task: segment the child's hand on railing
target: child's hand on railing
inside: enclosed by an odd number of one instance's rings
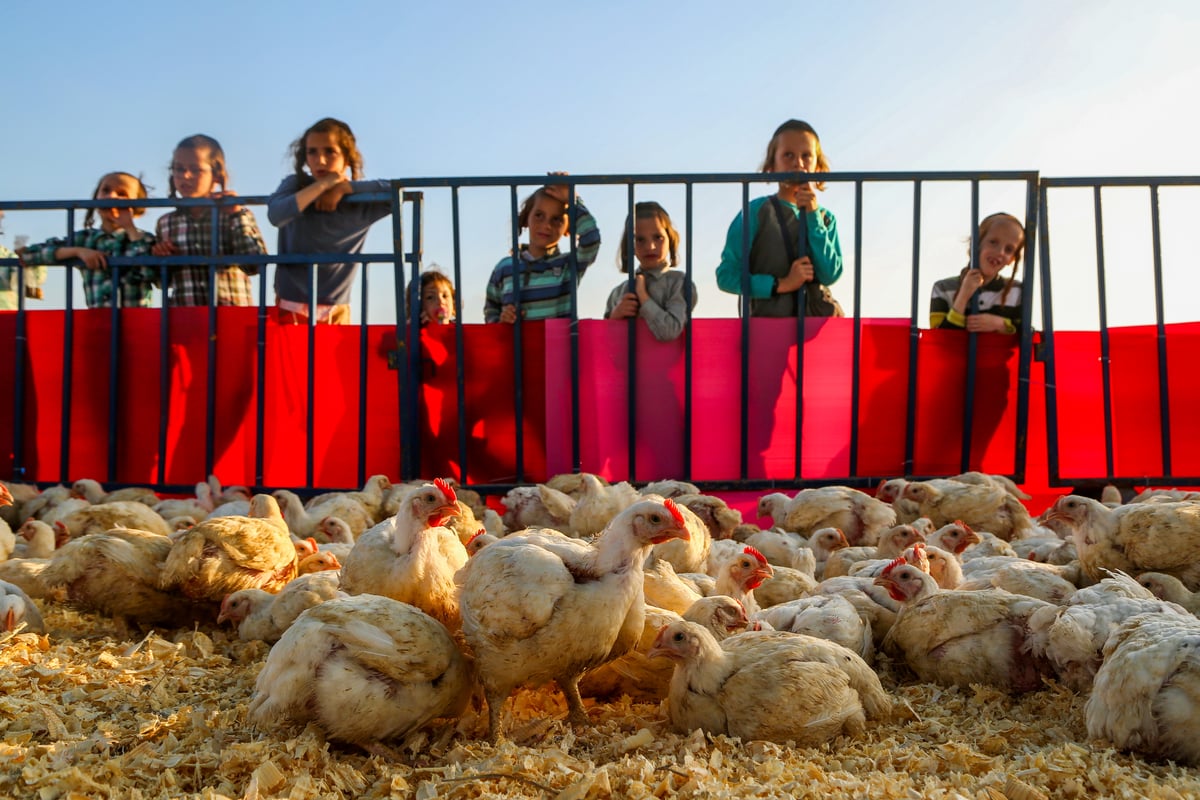
[[[543,188],[547,194],[565,205],[568,203],[569,195],[569,187],[565,184],[549,184]],[[564,171],[552,171],[547,173],[549,176],[565,176],[569,174]]]
[[[988,313],[979,313],[966,316],[966,329],[971,332],[978,333],[1002,333],[1006,331],[1005,319],[997,315]]]
[[[243,206],[236,204],[232,205],[221,205],[221,211],[225,214],[234,214],[243,211]],[[225,198],[236,197],[237,193],[231,190],[226,190],[221,192],[213,192],[210,196],[214,199],[221,199]]]
[[[81,247],[63,247],[57,249],[55,255],[56,259],[64,261],[72,259],[77,259],[83,262],[88,269],[103,269],[107,266],[104,254],[97,250]]]
[[[155,256],[172,256],[180,254],[180,250],[174,242],[160,239],[153,244],[151,248],[151,254]]]
[[[517,320],[516,306],[512,304],[503,306],[499,320],[502,323],[515,324]]]
[[[640,306],[637,294],[627,292],[613,309],[609,316],[610,319],[626,319],[638,316],[639,307]]]
[[[341,176],[336,176],[340,179],[327,189],[314,201],[314,205],[318,211],[331,212],[335,210],[343,197],[352,192],[352,188],[348,180]]]

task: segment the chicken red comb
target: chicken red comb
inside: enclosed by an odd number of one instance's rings
[[[895,559],[885,567],[880,576],[887,576],[896,568],[907,564],[906,559],[902,556]]]
[[[440,478],[435,478],[433,481],[434,485],[444,494],[449,505],[457,502],[457,498],[453,488],[452,488],[448,482]]]
[[[750,555],[757,559],[760,563],[764,564],[768,563],[766,557],[757,549],[748,545],[744,549],[744,554]]]
[[[664,505],[670,513],[677,524],[681,526],[686,526],[685,520],[676,503],[671,499],[664,500]]]
[[[925,542],[918,541],[913,544],[911,548],[915,551],[913,552],[918,554],[925,550],[926,550],[927,546]]]
[[[473,541],[486,532],[485,529],[481,529],[476,532],[470,536],[466,543],[466,546],[470,546]]]

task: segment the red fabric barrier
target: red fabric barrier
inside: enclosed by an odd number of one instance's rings
[[[160,311],[128,308],[120,313],[116,442],[108,436],[109,310],[74,311],[68,477],[106,477],[107,453],[116,448],[118,482],[158,483],[160,426],[167,430],[165,483],[188,484],[204,478],[208,309],[170,309],[168,406],[160,407]],[[851,424],[858,432],[857,474],[884,477],[904,474],[904,432],[911,333],[906,319],[861,321],[860,404],[856,421],[851,418],[853,319],[808,320],[803,365],[803,479],[837,478],[848,474]],[[633,328],[637,338],[636,475],[629,475],[627,418],[628,324],[585,319],[578,324],[581,466],[612,479],[650,480],[683,474],[684,342],[657,342],[640,321]],[[453,475],[474,484],[516,481],[514,329],[508,326],[464,325],[467,475],[460,475],[454,326],[422,331],[422,475]],[[395,348],[393,326],[370,326],[366,332],[366,417],[359,419],[362,329],[325,326],[314,331],[313,485],[332,487],[357,486],[359,433],[366,438],[365,474],[400,475],[400,374],[387,366],[387,352]],[[692,476],[699,480],[735,480],[739,474],[741,321],[704,319],[694,322]],[[749,477],[790,480],[795,475],[796,321],[751,320]],[[214,448],[215,470],[225,483],[256,484],[257,308],[222,308],[217,313]],[[560,320],[524,325],[524,480],[572,470],[569,322]],[[306,486],[308,329],[266,323],[263,486]],[[959,331],[922,331],[918,336],[916,438],[912,474],[945,474],[959,471],[967,337]],[[1155,337],[1153,328],[1130,328],[1111,331],[1117,474],[1161,475]],[[61,461],[65,312],[28,312],[24,478],[50,482],[64,477]],[[1063,475],[1093,476],[1105,471],[1097,333],[1057,333],[1060,450]],[[972,467],[1003,474],[1014,470],[1017,355],[1014,337],[980,336]],[[1200,324],[1168,328],[1174,474],[1200,473],[1200,455],[1188,445],[1200,436],[1200,422],[1188,413],[1200,379],[1189,367],[1200,349]],[[1045,481],[1044,384],[1040,363],[1032,364],[1028,481]],[[0,341],[15,341],[15,312],[1,312]],[[13,375],[13,346],[0,350],[0,375]],[[0,452],[13,453],[12,425],[0,424]],[[0,419],[11,420],[16,405],[10,391],[0,398]]]

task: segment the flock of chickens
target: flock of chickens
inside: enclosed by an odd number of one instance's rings
[[[919,679],[945,685],[987,684],[1012,693],[1036,691],[1050,678],[1085,694],[1088,733],[1151,757],[1200,765],[1200,512],[1200,493],[1145,491],[1129,504],[1063,495],[1037,519],[1030,517],[1019,489],[1006,479],[975,473],[922,482],[884,481],[874,495],[839,486],[763,495],[757,511],[776,525],[768,531],[742,521],[741,513],[683,481],[663,481],[637,489],[583,472],[508,492],[503,518],[473,493],[440,480],[397,485],[374,475],[360,491],[317,496],[305,504],[288,490],[255,495],[208,480],[187,499],[161,499],[145,488],[107,492],[94,480],[46,489],[0,484],[0,613],[4,630],[43,632],[37,599],[57,599],[143,627],[231,623],[241,639],[273,643],[247,708],[259,728],[315,720],[330,737],[376,752],[433,720],[487,704],[488,737],[503,737],[505,702],[514,690],[555,681],[564,694],[572,724],[588,721],[583,697],[661,701],[674,729],[809,745],[856,733],[892,713],[892,701],[872,667],[878,650],[907,665]]]

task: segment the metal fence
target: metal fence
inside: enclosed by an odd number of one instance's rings
[[[1162,289],[1157,194],[1159,185],[1200,185],[1194,178],[1099,179],[1042,179],[1034,172],[847,172],[820,174],[820,180],[853,188],[853,229],[842,237],[853,268],[853,295],[847,310],[852,319],[850,420],[859,419],[862,369],[862,286],[874,267],[864,258],[864,188],[884,184],[910,187],[911,241],[906,398],[904,417],[894,422],[904,428],[903,474],[916,478],[916,459],[919,350],[928,298],[922,291],[921,239],[925,194],[932,184],[961,184],[970,191],[970,208],[961,212],[961,232],[970,235],[972,252],[976,252],[981,186],[996,181],[1019,184],[1025,203],[1026,254],[1019,344],[1013,470],[1009,475],[1019,482],[1024,480],[1029,430],[1030,370],[1034,355],[1033,297],[1035,252],[1043,316],[1040,352],[1045,361],[1049,472],[1052,486],[1068,480],[1117,480],[1186,485],[1200,483],[1200,477],[1174,475],[1165,327],[1161,312]],[[1162,474],[1120,475],[1113,460],[1113,426],[1105,294],[1101,291],[1099,336],[1104,375],[1104,436],[1107,459],[1104,475],[1065,476],[1060,472],[1049,238],[1048,189],[1090,187],[1094,191],[1100,283],[1104,284],[1100,191],[1105,186],[1148,186],[1154,229],[1154,271],[1158,301],[1158,395],[1160,399]],[[159,269],[164,287],[172,267],[207,264],[212,282],[218,266],[232,263],[267,264],[385,263],[395,270],[396,339],[400,348],[399,370],[401,458],[391,477],[417,478],[421,461],[420,351],[419,292],[405,294],[404,285],[418,285],[424,257],[425,189],[449,190],[454,285],[463,286],[461,192],[484,187],[508,188],[513,252],[518,250],[517,212],[520,187],[545,184],[545,175],[394,180],[391,253],[236,256],[213,256],[109,259],[114,279],[121,268],[150,264]],[[794,474],[786,478],[754,478],[749,467],[751,320],[742,313],[739,372],[741,401],[739,469],[728,479],[699,481],[704,490],[786,488],[835,483],[864,487],[875,484],[880,476],[860,470],[858,425],[849,427],[849,465],[845,475],[806,476],[802,470],[804,403],[795,406]],[[743,215],[749,209],[751,184],[763,182],[763,174],[720,174],[565,176],[554,180],[568,185],[572,200],[579,186],[627,186],[626,213],[631,219],[637,187],[681,185],[685,200],[683,220],[684,273],[690,286],[695,268],[694,188],[712,184],[740,184]],[[74,231],[77,210],[102,207],[209,207],[214,216],[221,211],[211,200],[3,201],[0,209],[66,211],[66,233]],[[11,478],[22,479],[24,447],[25,309],[16,312],[12,385],[15,395]],[[522,342],[527,325],[517,321],[514,331],[516,480],[477,487],[495,493],[526,480],[524,373]],[[958,464],[964,471],[973,463],[972,442],[978,335],[963,335],[967,366],[962,385],[948,388],[963,393],[960,448]],[[570,325],[571,460],[574,470],[596,470],[581,458],[579,325],[575,314]],[[63,356],[63,417],[59,481],[71,477],[70,397],[71,347]],[[684,327],[683,430],[693,430],[693,380],[696,370],[692,324]],[[214,430],[217,311],[214,300],[208,311],[209,353],[206,381],[206,430]],[[310,359],[306,376],[308,418],[305,486],[292,487],[306,492],[336,487],[315,486],[312,409],[317,377]],[[265,279],[259,285],[257,343],[258,385],[267,379],[263,367],[269,302]],[[112,358],[109,379],[110,435],[118,441],[115,385],[129,367]],[[255,410],[256,478],[262,482],[264,393],[259,391]],[[461,334],[455,337],[459,398],[469,378],[470,355]],[[460,403],[457,421],[458,461],[466,471],[468,418]],[[802,313],[796,320],[796,369],[803,375],[806,321]],[[684,435],[681,479],[691,479],[695,443]],[[628,425],[628,474],[637,474],[636,427]],[[638,403],[638,384],[629,380],[626,412],[632,419]],[[116,353],[122,313],[113,308],[110,347]],[[365,323],[360,336],[359,355],[363,376],[369,348]],[[370,287],[364,269],[359,300],[365,320]],[[162,406],[168,405],[164,346],[159,390]],[[626,355],[632,371],[639,361],[635,338],[631,334]],[[368,434],[363,426],[357,443],[360,478]],[[107,482],[120,485],[114,454],[109,454]],[[171,308],[163,303],[160,336],[166,343]],[[167,483],[161,471],[156,487],[167,492],[184,488]],[[366,391],[359,391],[358,415],[367,417]],[[262,205],[266,197],[237,197],[239,204]],[[65,341],[72,339],[72,314],[65,314]],[[211,470],[214,455],[210,438],[204,464]],[[458,292],[457,326],[462,326],[462,292]],[[313,353],[315,326],[309,324],[309,354]],[[164,431],[159,438],[160,456],[167,448]],[[748,291],[749,273],[744,268],[743,290]],[[360,200],[379,201],[386,196],[367,195]],[[75,302],[68,282],[67,308]]]

